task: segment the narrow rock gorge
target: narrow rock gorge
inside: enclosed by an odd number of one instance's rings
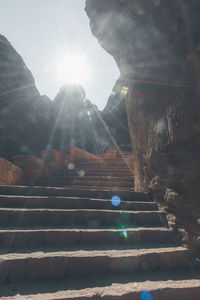
[[[119,80],[123,89],[127,89],[126,103],[131,141],[134,157],[135,191],[152,191],[156,200],[169,212],[168,216],[172,226],[182,232],[185,241],[189,246],[200,247],[200,154],[200,124],[199,120],[200,106],[199,86],[200,66],[200,21],[199,17],[200,3],[196,0],[191,1],[179,0],[152,0],[148,1],[142,0],[129,1],[123,0],[86,0],[86,9],[90,22],[92,32],[97,38],[104,49],[113,56],[119,68],[121,75]]]
[[[102,112],[86,98],[85,90],[81,86],[77,85],[72,86],[68,84],[64,84],[53,101],[44,95],[42,97],[36,87],[34,78],[21,57],[4,36],[0,35],[0,145],[0,156],[10,160],[13,156],[20,155],[32,155],[40,158],[41,151],[48,149],[55,149],[62,152],[65,146],[75,146],[95,154],[100,153],[104,153],[110,145],[129,145],[130,143],[125,105],[118,91],[114,92],[109,99],[108,104]]]

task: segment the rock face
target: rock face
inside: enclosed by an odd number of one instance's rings
[[[111,94],[109,98],[106,106],[102,112],[101,115],[107,127],[112,138],[111,139],[112,143],[116,144],[122,148],[125,146],[127,150],[131,151],[130,146],[130,137],[128,125],[127,113],[125,99],[126,101],[126,93],[124,93],[121,89],[121,83],[117,81],[116,84],[113,89],[113,93]]]
[[[130,141],[128,129],[126,109],[123,97],[121,97],[117,89],[115,94],[111,95],[105,108],[102,112],[94,105],[89,100],[85,99],[85,92],[81,86],[77,85],[72,86],[65,84],[60,90],[53,103],[52,114],[52,123],[51,127],[52,137],[51,143],[52,147],[60,151],[67,145],[75,146],[95,154],[104,152],[107,148],[109,144],[115,144],[119,145],[126,144],[130,144]]]
[[[19,154],[31,154],[38,155],[48,142],[48,131],[51,106],[51,102],[49,98],[45,96],[40,96],[35,84],[33,77],[20,56],[7,40],[7,39],[0,34],[0,142],[1,146],[0,151],[0,156],[7,158]]]
[[[78,148],[70,146],[64,146],[61,153],[54,149],[42,151],[40,158],[29,155],[18,155],[12,157],[12,161],[14,165],[6,160],[0,158],[0,185],[3,184],[10,185],[14,184],[33,185],[41,184],[41,182],[48,182],[48,178],[56,177],[59,174],[64,172],[66,177],[66,175],[70,176],[74,174],[78,174],[78,169],[81,164],[87,164],[91,161],[98,161],[99,157],[88,152],[82,150]]]
[[[200,127],[199,117],[200,109],[199,83],[200,71],[200,21],[199,17],[200,9],[200,4],[198,0],[190,1],[170,0],[130,1],[108,0],[86,0],[86,11],[90,19],[91,29],[93,33],[98,39],[100,43],[115,59],[121,73],[120,79],[123,87],[128,89],[127,102],[128,119],[134,158],[135,187],[136,191],[146,191],[153,190],[155,197],[175,215],[176,224],[186,230],[185,239],[189,236],[196,240],[200,234],[199,222],[200,210],[200,187],[199,183],[200,177]]]
[[[25,176],[24,184],[29,185],[34,185],[38,179],[44,176],[45,172],[45,164],[43,160],[33,156],[27,155],[20,155],[12,157],[12,159],[13,163],[17,166],[24,172]]]
[[[52,146],[56,149],[62,151],[64,147],[68,145],[75,146],[93,153],[96,153],[101,146],[101,134],[98,130],[96,125],[98,118],[98,111],[96,107],[97,114],[94,110],[96,108],[91,104],[89,100],[85,101],[85,91],[81,86],[77,85],[72,86],[67,84],[65,84],[60,90],[53,103],[52,118]]]
[[[0,185],[20,185],[24,184],[24,174],[21,169],[16,166],[10,162],[4,159],[0,158]]]

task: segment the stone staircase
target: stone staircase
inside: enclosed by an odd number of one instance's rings
[[[131,300],[181,300],[200,299],[200,275],[198,265],[189,250],[180,245],[179,237],[169,230],[165,213],[158,210],[157,205],[148,194],[134,192],[132,186],[132,173],[127,169],[120,173],[120,165],[113,161],[113,168],[107,164],[101,167],[96,165],[82,165],[80,169],[85,172],[84,176],[75,179],[66,187],[24,186],[0,186],[0,243],[1,247],[0,264],[0,299],[9,299],[62,300],[66,299],[81,300],[112,300],[116,299]],[[113,196],[117,196],[122,200],[118,205],[111,201]]]
[[[110,190],[117,190],[130,191],[134,189],[134,180],[128,157],[124,156],[122,158],[120,157],[116,159],[106,159],[92,160],[85,162],[79,163],[77,167],[75,164],[70,164],[68,168],[64,167],[60,169],[54,174],[49,177],[39,181],[38,184],[48,186],[70,186],[76,188],[83,189]],[[69,168],[70,168],[71,174],[69,177]]]

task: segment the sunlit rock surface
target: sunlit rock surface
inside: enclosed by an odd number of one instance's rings
[[[134,159],[135,187],[137,191],[144,191],[153,190],[156,198],[161,201],[176,217],[171,221],[188,232],[183,236],[188,240],[197,240],[200,233],[199,225],[200,207],[200,124],[199,120],[200,106],[199,87],[200,65],[200,2],[196,0],[192,1],[168,0],[137,0],[133,1],[105,0],[86,0],[86,11],[90,19],[91,29],[93,33],[98,39],[103,48],[113,56],[120,70],[120,78],[122,85],[128,88],[127,99],[127,107],[132,147],[135,154]]]
[[[2,158],[0,158],[0,185],[23,185],[25,181],[25,177],[24,174],[20,168],[8,161]]]
[[[0,35],[0,145],[0,156],[7,158],[17,154],[39,154],[41,150],[45,148],[48,141],[48,135],[51,105],[52,104],[49,98],[45,96],[40,96],[35,84],[33,77],[20,56],[7,40],[6,38]]]
[[[50,179],[52,184],[59,184],[59,180],[58,175],[63,174],[66,176],[72,176],[76,175],[81,177],[83,170],[80,174],[79,166],[84,163],[85,164],[92,161],[92,162],[97,161],[100,159],[99,157],[90,153],[75,147],[70,146],[66,146],[62,149],[62,153],[54,149],[42,151],[40,158],[29,155],[21,155],[13,156],[12,159],[13,165],[12,163],[0,158],[0,169],[1,173],[0,178],[0,184],[5,184],[9,185],[16,184],[31,185],[35,185],[40,184],[45,182],[45,185],[48,185],[48,180]]]

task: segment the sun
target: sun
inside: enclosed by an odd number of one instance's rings
[[[84,56],[78,55],[70,55],[72,54],[68,55],[57,64],[57,75],[60,81],[64,83],[72,84],[77,84],[86,85],[89,80],[91,76],[91,71],[88,63],[86,58]]]

